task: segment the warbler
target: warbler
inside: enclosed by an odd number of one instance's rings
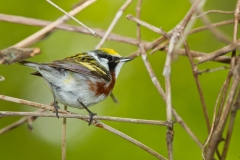
[[[40,63],[25,61],[21,61],[20,64],[38,70],[31,74],[42,77],[53,95],[55,112],[58,119],[58,102],[59,102],[67,106],[78,108],[85,108],[88,112],[90,116],[89,125],[90,125],[94,115],[97,114],[93,113],[87,108],[104,100],[112,91],[121,68],[125,62],[132,60],[131,58],[125,58],[121,56],[115,51],[113,49],[105,48],[95,50],[81,53],[65,58],[61,60],[56,60],[50,63]]]

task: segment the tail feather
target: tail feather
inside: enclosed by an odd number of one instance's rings
[[[34,62],[24,61],[20,61],[19,64],[32,68],[36,69],[37,68],[41,65],[39,64]]]
[[[19,64],[29,67],[34,69],[38,69],[40,65],[40,64],[34,62],[24,61],[20,61]],[[40,74],[37,70],[36,72],[30,73],[33,75],[42,77],[41,72]]]

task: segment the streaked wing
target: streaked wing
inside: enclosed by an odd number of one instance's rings
[[[108,75],[108,71],[97,62],[96,61],[93,57],[90,56],[85,53],[81,53],[70,57],[68,57],[62,60],[58,60],[51,62],[53,63],[48,63],[49,66],[61,69],[61,68],[75,72],[85,75],[94,77],[98,78],[102,78],[108,81],[110,81],[110,77]]]

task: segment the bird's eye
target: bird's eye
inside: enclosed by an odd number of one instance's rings
[[[109,62],[113,61],[113,58],[111,57],[109,57],[107,58]]]

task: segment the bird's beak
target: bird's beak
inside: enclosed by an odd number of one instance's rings
[[[122,57],[120,60],[120,62],[127,62],[133,60],[133,58],[128,58]]]

